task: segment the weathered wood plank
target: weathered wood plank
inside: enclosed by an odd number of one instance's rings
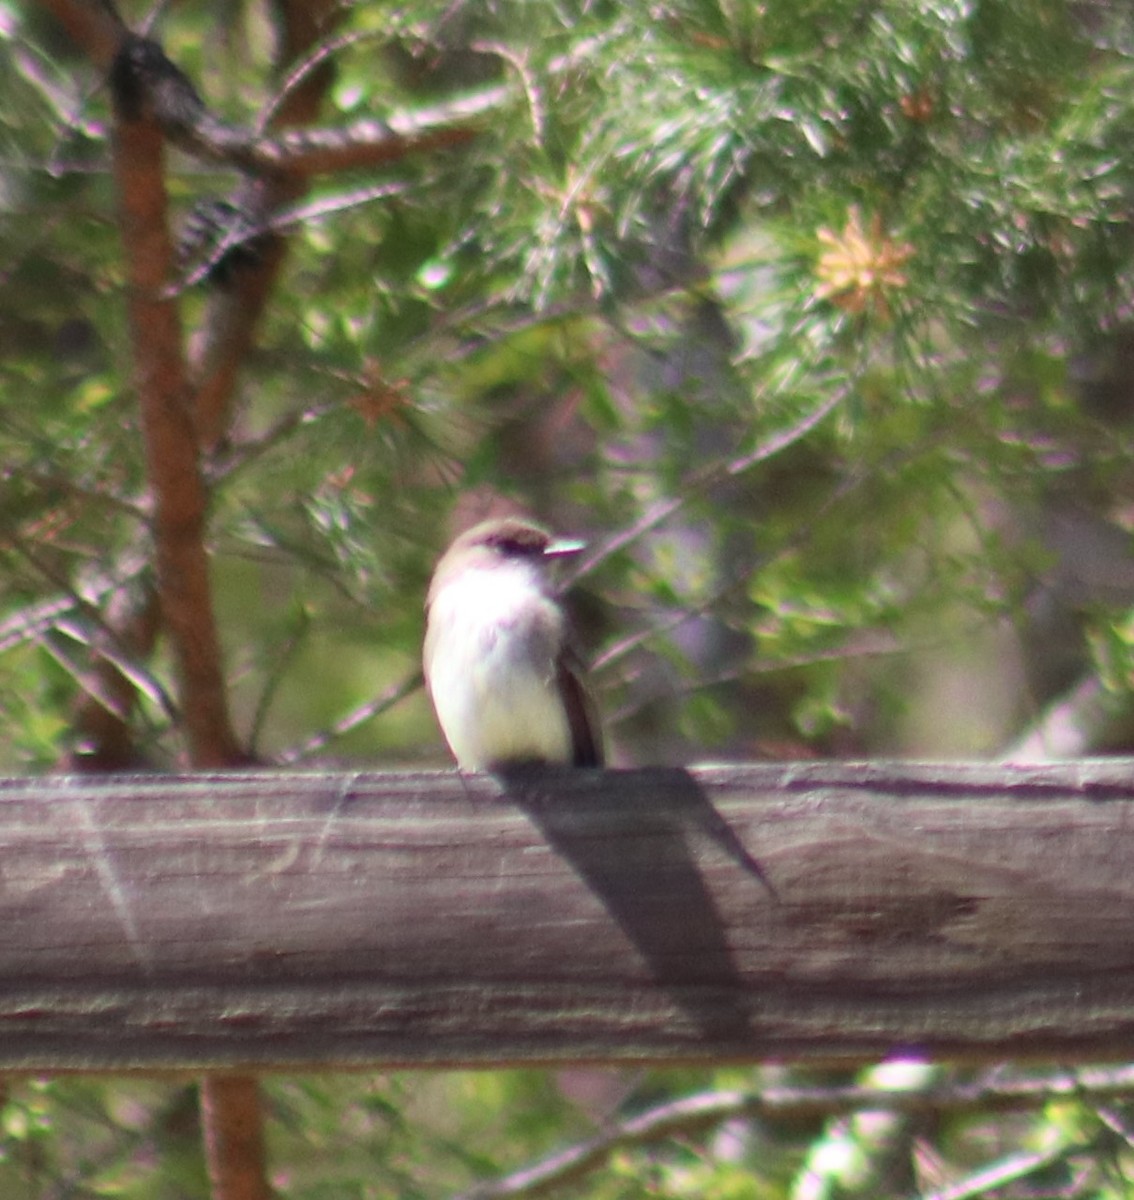
[[[900,1050],[969,1057],[1134,1057],[1134,762],[1112,760],[1037,767],[818,764],[611,772],[544,771],[504,781],[446,773],[249,774],[0,781],[0,1070],[493,1064],[525,1062],[875,1057]]]

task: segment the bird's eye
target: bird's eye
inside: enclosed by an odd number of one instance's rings
[[[530,538],[523,538],[512,535],[504,535],[494,541],[498,549],[507,556],[518,557],[537,557],[542,556],[545,547],[539,540]]]

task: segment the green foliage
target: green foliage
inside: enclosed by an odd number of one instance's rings
[[[788,1083],[783,1071],[730,1068],[713,1072],[519,1071],[361,1077],[311,1076],[265,1082],[273,1187],[280,1196],[304,1199],[452,1196],[522,1164],[543,1163],[558,1150],[627,1122],[664,1117],[693,1090],[722,1102]],[[625,1140],[599,1173],[559,1180],[549,1194],[616,1200],[648,1195],[673,1200],[744,1200],[777,1196],[856,1197],[929,1193],[994,1165],[1005,1179],[1063,1193],[1076,1180],[1083,1194],[1117,1198],[1127,1194],[1132,1163],[1129,1145],[1114,1134],[1116,1108],[1104,1105],[1102,1117],[1087,1097],[1056,1102],[1031,1114],[942,1113],[935,1122],[933,1153],[914,1120],[880,1110],[825,1124],[813,1117],[761,1122],[738,1116],[707,1129],[693,1122],[677,1136]],[[146,1080],[99,1082],[72,1079],[15,1083],[0,1113],[0,1185],[11,1200],[25,1200],[57,1194],[170,1200],[207,1195],[195,1147],[198,1131],[191,1087]],[[963,1072],[895,1062],[857,1077],[857,1084],[925,1094],[967,1082]],[[849,1081],[813,1071],[798,1081],[811,1087]],[[880,1077],[895,1070],[918,1075],[904,1082]],[[918,1146],[915,1167],[908,1160],[910,1141]],[[1020,1085],[1042,1076],[1020,1071]]]
[[[503,85],[497,113],[465,149],[408,158],[377,175],[397,192],[302,225],[240,393],[230,458],[219,460],[212,519],[223,616],[251,711],[271,712],[256,689],[279,688],[270,650],[294,611],[361,651],[375,680],[387,680],[417,653],[420,591],[454,497],[473,488],[508,496],[558,524],[602,535],[670,502],[674,510],[627,552],[605,559],[587,585],[607,600],[590,640],[642,634],[605,680],[628,758],[661,719],[677,730],[666,757],[687,758],[703,738],[740,749],[789,737],[822,745],[835,724],[851,730],[861,754],[891,739],[834,700],[848,683],[880,697],[900,693],[908,658],[981,622],[1030,622],[1027,598],[1061,571],[1044,523],[1051,504],[1085,504],[1100,524],[1122,525],[1131,429],[1119,379],[1132,254],[1127,213],[1131,26],[1122,13],[1082,13],[1063,4],[726,5],[690,0],[660,8],[496,3],[479,11],[353,6],[343,23],[332,100],[343,119],[379,115]],[[0,503],[11,536],[8,612],[133,546],[144,525],[144,493],[129,379],[120,260],[106,169],[106,99],[38,28],[9,13],[4,53],[5,234],[12,248],[0,298],[0,431],[6,465]],[[159,31],[210,102],[229,119],[251,125],[272,97],[262,16],[249,8],[223,36],[203,10],[186,9]],[[1124,621],[1131,588],[1123,584],[1097,596],[1062,598],[1096,646]],[[221,175],[174,168],[170,184],[178,215],[229,186]],[[734,677],[774,688],[756,721],[721,684],[724,648],[745,644],[747,656],[727,652]],[[260,730],[270,753],[333,717],[324,703]],[[406,756],[436,741],[427,719],[397,730]],[[207,316],[199,287],[183,298],[189,327]],[[355,178],[323,182],[323,198],[350,194]],[[1018,707],[1022,717],[1053,698],[1041,690]],[[868,667],[855,645],[888,643]],[[650,689],[664,660],[667,698]]]
[[[425,583],[455,507],[463,520],[485,496],[521,503],[554,526],[606,538],[641,531],[595,559],[579,607],[605,714],[623,762],[772,755],[998,753],[1087,680],[1114,697],[1112,727],[1083,730],[1084,746],[1129,747],[1134,572],[1130,566],[1132,463],[1134,18],[1126,6],[1051,0],[820,0],[379,4],[344,5],[325,123],[377,118],[501,91],[467,144],[312,183],[335,211],[297,224],[221,447],[206,462],[216,597],[239,735],[267,758],[296,750],[370,701],[382,715],[318,746],[366,764],[445,760],[421,693],[390,707],[374,702],[416,671]],[[123,262],[108,162],[108,93],[39,8],[0,2],[0,761],[9,770],[49,769],[75,744],[74,715],[109,601],[145,577],[149,513],[133,388]],[[631,1079],[606,1103],[578,1102],[562,1077],[533,1073],[273,1081],[273,1153],[280,1195],[299,1198],[448,1195],[693,1087],[747,1087],[769,1076],[735,1071]],[[203,1196],[188,1093],[170,1084],[67,1081],[15,1085],[0,1123],[0,1191],[5,1195]],[[618,1152],[601,1174],[563,1190],[593,1197],[879,1195],[877,1147],[855,1126],[773,1129],[746,1122]],[[154,31],[219,116],[252,127],[275,101],[272,6],[184,4],[162,10]],[[1094,1110],[1078,1103],[1032,1117],[943,1119],[935,1141],[952,1181],[1025,1144],[1090,1155],[1093,1195],[1125,1195],[1129,1147],[1104,1141]],[[136,664],[148,679],[132,721],[139,749],[158,765],[179,755],[175,681],[164,649]],[[173,155],[168,183],[175,219],[234,188],[233,172]],[[201,284],[179,297],[191,345],[220,294]]]

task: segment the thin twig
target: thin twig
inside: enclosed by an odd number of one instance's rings
[[[309,634],[311,625],[307,608],[301,610],[297,626],[282,645],[273,646],[272,660],[254,710],[248,741],[250,751],[255,754],[269,711],[282,683]]]
[[[304,59],[293,67],[277,92],[263,108],[254,125],[255,133],[261,137],[277,120],[282,109],[301,86],[309,82],[313,74],[342,50],[363,43],[389,39],[389,32],[364,30],[339,35],[326,39],[313,48]]]
[[[406,183],[394,182],[366,188],[353,189],[348,192],[298,205],[279,208],[265,220],[242,224],[228,231],[211,247],[207,256],[167,290],[167,295],[175,296],[207,277],[222,260],[233,251],[271,234],[285,233],[294,227],[378,200],[405,193],[409,189]]]
[[[362,724],[382,714],[419,689],[424,684],[421,671],[416,671],[369,701],[352,710],[330,727],[311,736],[297,746],[285,750],[276,756],[276,760],[285,766],[310,757],[324,749],[330,742],[345,735]]]
[[[570,586],[590,573],[607,558],[630,545],[668,520],[691,500],[730,478],[735,478],[801,440],[815,428],[843,402],[849,393],[849,386],[837,389],[821,404],[799,421],[763,442],[752,451],[722,463],[714,463],[696,472],[681,485],[680,494],[656,502],[636,521],[599,545],[593,554],[587,555],[566,578],[565,585]]]
[[[852,1084],[828,1087],[774,1087],[758,1091],[731,1090],[699,1093],[662,1104],[612,1126],[595,1137],[572,1145],[514,1173],[461,1192],[454,1200],[496,1200],[504,1197],[533,1196],[566,1184],[601,1166],[615,1151],[693,1133],[737,1117],[789,1122],[875,1110],[911,1113],[1037,1109],[1055,1099],[1128,1096],[1134,1092],[1134,1065],[1115,1068],[1053,1073],[1023,1078],[1005,1078],[999,1069],[974,1080],[940,1083],[919,1091]],[[1014,1170],[1019,1178],[1065,1156],[1069,1151],[1066,1145],[1044,1156],[1022,1156],[998,1166],[1006,1182]],[[925,1200],[963,1200],[976,1192],[943,1193]]]
[[[1071,1154],[1084,1152],[1092,1148],[1087,1144],[1072,1144],[1062,1143],[1047,1150],[1029,1153],[1023,1152],[1007,1156],[1001,1160],[972,1174],[956,1184],[922,1196],[919,1200],[974,1200],[1008,1184],[1018,1181],[1061,1162]]]

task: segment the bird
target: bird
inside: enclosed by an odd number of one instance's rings
[[[582,666],[573,649],[568,618],[554,585],[555,563],[584,549],[583,542],[556,538],[545,528],[525,518],[509,517],[482,521],[456,538],[438,561],[428,590],[423,661],[425,681],[441,730],[461,770],[489,770],[514,764],[541,763],[589,767],[603,766],[604,756],[601,729]]]

